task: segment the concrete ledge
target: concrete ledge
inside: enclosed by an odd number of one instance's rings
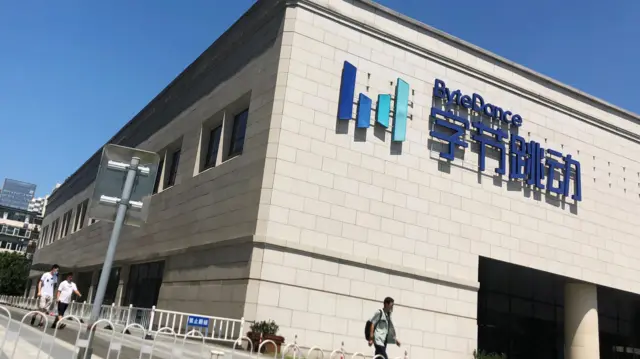
[[[471,291],[478,291],[479,287],[479,282],[465,280],[432,272],[419,270],[363,257],[354,256],[322,248],[314,247],[263,236],[254,236],[254,244],[262,248],[275,249],[317,257],[331,261],[363,267],[373,270],[380,271],[400,276],[408,277],[424,281],[433,282]]]
[[[259,248],[276,249],[288,252],[301,254],[340,263],[352,265],[405,277],[442,284],[466,290],[475,291],[479,290],[479,282],[471,281],[427,271],[419,270],[374,259],[349,255],[343,253],[322,248],[309,246],[282,240],[276,238],[256,235],[257,236],[244,236],[187,248],[166,251],[159,255],[155,253],[149,253],[124,261],[116,261],[114,266],[149,260],[159,260],[178,255],[215,248],[234,246],[249,245]],[[100,265],[89,267],[73,268],[73,270],[84,270],[90,268],[99,269]]]

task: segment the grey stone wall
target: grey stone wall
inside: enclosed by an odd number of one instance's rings
[[[149,115],[150,127],[143,126],[134,131],[148,131],[147,138],[136,147],[159,152],[175,143],[181,144],[182,153],[175,186],[163,190],[152,198],[148,223],[140,228],[127,227],[123,230],[116,255],[116,265],[149,260],[166,259],[165,273],[158,306],[167,309],[236,317],[243,316],[248,279],[250,246],[245,250],[233,245],[245,242],[255,234],[269,132],[284,15],[283,2],[270,2],[255,8],[238,21],[223,37],[224,47],[213,52],[209,50],[170,86],[174,90],[162,98],[168,104],[157,108],[163,116]],[[45,265],[55,262],[66,268],[81,269],[99,267],[103,261],[112,225],[102,221],[88,225],[88,217],[86,227],[39,249],[35,254],[34,264]],[[200,172],[200,159],[209,123],[220,118],[229,132],[235,112],[248,107],[249,113],[243,154]],[[48,225],[91,195],[92,184],[49,212],[43,224]],[[167,113],[172,114],[172,121],[161,120]],[[226,139],[222,151],[229,150]]]

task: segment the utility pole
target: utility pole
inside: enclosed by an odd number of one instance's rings
[[[79,342],[78,347],[80,348],[77,359],[89,359],[92,355],[92,346],[95,334],[94,324],[98,321],[122,228],[126,224],[138,226],[146,221],[147,212],[142,210],[148,208],[148,200],[151,194],[157,173],[159,158],[156,153],[112,145],[107,145],[103,151],[103,155],[94,190],[93,203],[91,209],[92,217],[114,222],[113,229],[110,237],[106,254],[86,331],[83,335],[83,340]],[[120,186],[122,190],[119,196],[114,196],[115,192]],[[127,173],[122,184],[122,172]],[[112,215],[115,206],[115,219]],[[142,197],[143,201],[137,201],[137,199]],[[128,163],[124,161],[128,157]]]

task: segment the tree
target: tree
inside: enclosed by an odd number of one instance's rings
[[[29,269],[29,262],[26,256],[22,253],[10,252],[0,252],[0,295],[22,295],[25,289],[25,285],[28,279]]]

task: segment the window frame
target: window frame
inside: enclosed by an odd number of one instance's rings
[[[42,228],[44,229],[40,232],[40,237],[41,237],[38,242],[39,244],[39,248],[41,248],[45,245],[46,239],[47,235],[48,237],[50,226],[48,225]]]
[[[209,130],[209,138],[206,150],[205,162],[204,163],[203,170],[209,169],[214,167],[218,165],[218,158],[220,151],[220,147],[222,143],[223,139],[223,127],[221,123],[219,125]]]
[[[157,194],[160,190],[160,185],[162,182],[162,176],[164,168],[164,161],[165,163],[164,157],[161,157],[159,162],[158,165],[157,173],[152,194]]]
[[[72,228],[72,232],[70,233],[74,233],[80,230],[84,227],[84,222],[86,218],[86,213],[88,209],[88,199],[87,199],[82,202],[76,207],[76,214],[74,218],[74,224]]]
[[[52,226],[51,239],[49,243],[52,243],[58,239],[59,239],[59,232],[58,230],[60,218],[57,218],[56,220],[52,222]]]
[[[233,117],[233,121],[231,134],[229,147],[228,158],[236,157],[242,154],[244,149],[244,145],[246,138],[246,132],[248,121],[249,112],[249,108],[247,108],[239,112]],[[240,127],[241,125],[244,127],[241,136],[239,136]],[[237,143],[241,143],[239,147]]]
[[[171,163],[169,169],[168,176],[165,182],[165,187],[164,185],[163,190],[174,186],[176,183],[178,173],[179,165],[181,154],[181,148],[171,151]]]
[[[73,217],[73,209],[70,210],[63,214],[63,218],[60,238],[63,238],[70,234],[69,232],[71,228],[71,220]]]

